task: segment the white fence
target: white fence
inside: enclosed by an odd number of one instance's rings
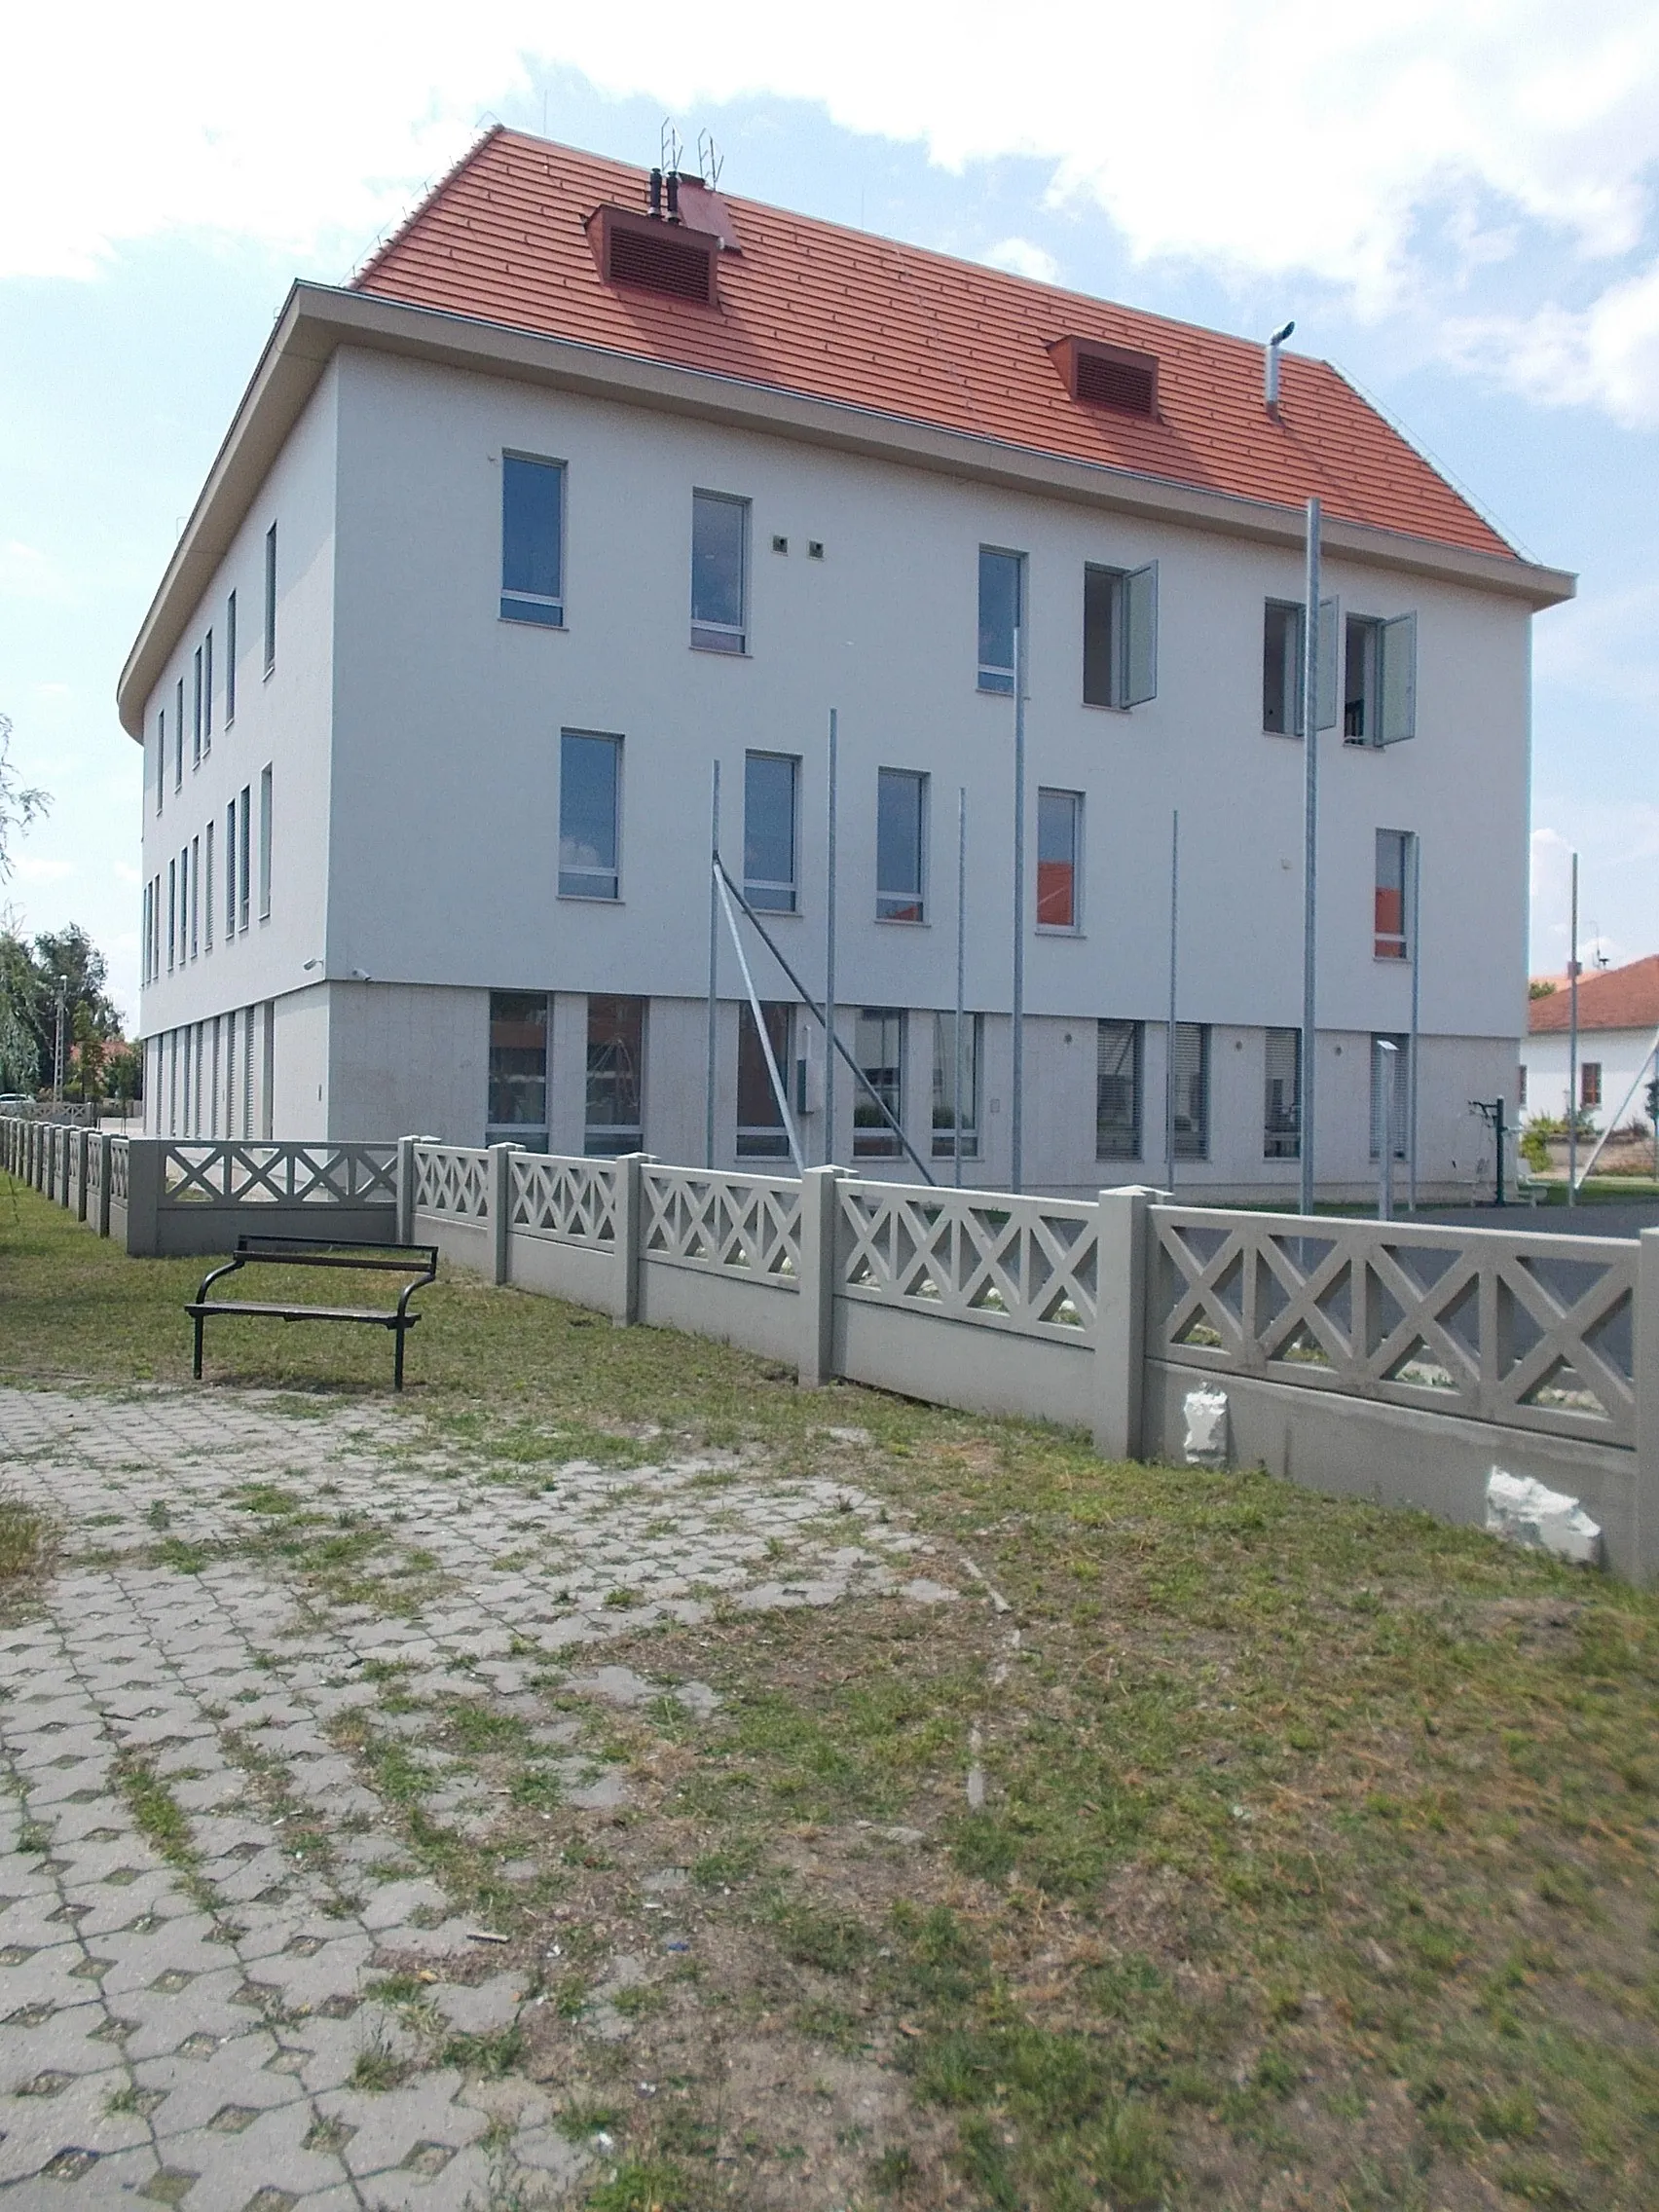
[[[138,1253],[227,1250],[240,1231],[429,1242],[485,1275],[636,1320],[719,1338],[790,1363],[809,1386],[841,1377],[942,1404],[1085,1426],[1106,1456],[1183,1457],[1191,1392],[1224,1393],[1223,1456],[1318,1487],[1481,1521],[1493,1467],[1570,1493],[1603,1527],[1607,1564],[1638,1579],[1659,1572],[1659,1230],[1634,1241],[1320,1217],[1311,1220],[1172,1205],[1145,1189],[1112,1190],[1091,1204],[897,1185],[816,1168],[799,1179],[664,1166],[644,1156],[588,1161],[402,1140],[394,1145],[183,1144],[0,1123],[0,1161]]]

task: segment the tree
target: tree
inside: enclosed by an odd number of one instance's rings
[[[86,932],[76,924],[61,931],[42,934],[29,944],[14,930],[0,929],[0,1033],[12,1039],[12,1058],[18,1063],[10,1081],[13,1088],[32,1091],[48,1088],[54,1080],[58,1001],[61,988],[65,1014],[65,1051],[78,1035],[82,1014],[102,1042],[120,1034],[120,1016],[106,990],[107,964]]]
[[[1546,978],[1532,978],[1529,985],[1530,1000],[1534,1000],[1554,995],[1558,987],[1554,980]]]
[[[107,1050],[105,1039],[99,1032],[90,1010],[84,1005],[77,1010],[74,1025],[75,1056],[75,1080],[80,1098],[85,1103],[95,1103],[100,1096]]]
[[[11,757],[12,720],[0,712],[0,882],[6,881],[12,873],[12,844],[14,837],[21,835],[52,805],[50,794],[39,789],[21,785]]]
[[[105,1079],[110,1092],[122,1105],[124,1116],[130,1103],[140,1095],[142,1081],[142,1060],[139,1051],[131,1046],[123,1044],[111,1052],[105,1070]]]

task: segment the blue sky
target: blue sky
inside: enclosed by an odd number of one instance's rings
[[[0,28],[0,698],[21,773],[55,795],[0,896],[26,932],[81,920],[109,953],[118,999],[136,1012],[138,755],[114,717],[115,676],[291,277],[338,281],[490,118],[642,163],[654,158],[665,112],[689,142],[712,129],[731,190],[1256,337],[1294,313],[1297,348],[1334,359],[1535,557],[1580,571],[1581,599],[1535,625],[1533,968],[1566,961],[1566,854],[1582,852],[1584,931],[1614,962],[1658,948],[1659,519],[1659,10],[1608,0],[1567,13],[1526,0],[1399,6],[1387,18],[1310,0],[1176,0],[1159,11],[1035,2],[1023,11],[844,0],[831,40],[817,19],[730,0],[715,38],[700,12],[647,4],[573,26],[512,0],[391,13],[295,0],[279,41],[205,6],[103,7]]]

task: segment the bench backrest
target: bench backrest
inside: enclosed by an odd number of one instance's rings
[[[428,1279],[435,1279],[440,1247],[430,1244],[367,1247],[334,1240],[243,1235],[238,1238],[236,1258],[248,1263],[348,1269],[408,1273],[412,1269],[424,1272]]]

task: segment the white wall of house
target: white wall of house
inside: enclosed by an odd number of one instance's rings
[[[1645,1084],[1652,1073],[1653,1030],[1580,1030],[1578,1045],[1581,1098],[1585,1068],[1599,1069],[1600,1104],[1585,1109],[1598,1130],[1606,1129],[1615,1114],[1619,1127],[1636,1119],[1650,1122],[1645,1099]],[[1569,1040],[1566,1033],[1530,1034],[1522,1041],[1521,1060],[1526,1072],[1525,1117],[1565,1118],[1568,1106]],[[1633,1083],[1638,1085],[1636,1095],[1619,1111]]]
[[[272,919],[152,983],[142,1001],[147,1034],[259,999],[275,1001],[275,1116],[279,1135],[385,1136],[408,1129],[482,1141],[490,988],[554,992],[551,1143],[579,1150],[586,992],[647,996],[646,1144],[665,1158],[701,1158],[711,763],[721,764],[723,849],[739,872],[745,750],[800,756],[800,909],[775,931],[812,989],[824,975],[826,715],[840,711],[839,997],[910,1009],[907,1115],[924,1155],[932,1009],[954,1002],[956,795],[969,791],[968,1005],[987,1020],[979,1182],[1008,1175],[1013,702],[976,689],[977,553],[990,543],[1028,555],[1029,913],[1039,785],[1086,794],[1080,930],[1027,935],[1026,1177],[1049,1188],[1092,1188],[1161,1164],[1162,1034],[1146,1033],[1143,1163],[1094,1161],[1094,1019],[1162,1020],[1167,1007],[1169,815],[1181,808],[1180,1018],[1212,1024],[1211,1158],[1180,1166],[1190,1188],[1295,1187],[1296,1163],[1261,1159],[1264,1031],[1301,1018],[1303,746],[1260,730],[1263,602],[1301,597],[1300,563],[1250,540],[980,485],[752,431],[362,350],[340,351],[313,396],[148,705],[146,731],[234,580],[242,609],[238,721],[157,819],[146,776],[145,871],[150,876],[271,759],[277,825]],[[1369,1033],[1408,1028],[1409,969],[1372,956],[1375,830],[1413,830],[1421,839],[1422,1173],[1466,1182],[1479,1153],[1467,1100],[1513,1090],[1524,1002],[1529,746],[1529,613],[1519,602],[1347,556],[1327,561],[1326,589],[1356,614],[1419,613],[1418,738],[1382,753],[1322,738],[1320,1179],[1369,1182]],[[498,620],[502,449],[560,459],[568,470],[564,630]],[[1160,563],[1159,697],[1127,713],[1081,705],[1084,564],[1127,568]],[[560,730],[623,736],[621,900],[609,904],[557,896]],[[751,499],[750,652],[738,659],[688,648],[692,489]],[[928,921],[918,926],[874,919],[875,776],[886,765],[930,775]],[[259,673],[263,536],[279,520],[279,643],[275,676]],[[722,1013],[720,1126],[727,1159],[735,1124],[736,1011]],[[761,994],[792,995],[760,952]],[[721,950],[721,996],[741,988],[729,948]]]

